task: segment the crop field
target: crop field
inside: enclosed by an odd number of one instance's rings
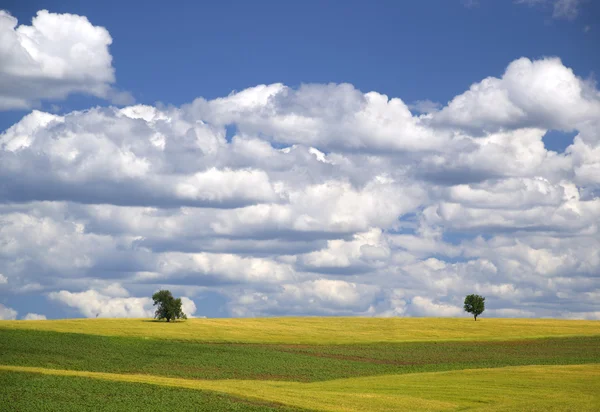
[[[329,411],[431,411],[478,410],[483,411],[556,410],[591,411],[600,410],[600,322],[579,321],[496,319],[438,319],[416,318],[375,319],[365,318],[274,318],[270,319],[194,319],[170,324],[140,319],[109,319],[42,321],[0,321],[0,410],[22,411],[143,410],[272,411],[310,410]]]

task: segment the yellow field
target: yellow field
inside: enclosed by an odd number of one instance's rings
[[[0,321],[0,329],[23,329],[116,336],[126,336],[204,341],[209,342],[266,343],[333,344],[391,342],[466,340],[505,340],[547,337],[600,335],[600,321],[585,321],[542,319],[481,319],[476,322],[469,318],[328,318],[309,318],[210,319],[190,319],[184,322],[168,323],[142,319],[81,319],[38,321]]]
[[[68,376],[209,390],[244,397],[322,411],[444,411],[449,410],[512,411],[526,410],[575,411],[595,411],[600,409],[600,364],[585,365],[551,366],[530,366],[438,372],[345,379],[312,383],[247,380],[190,380],[148,375],[135,375],[78,371],[12,366],[0,366],[0,370]]]
[[[19,373],[25,386],[44,375],[67,376],[66,391],[85,390],[98,380],[174,387],[219,393],[237,398],[320,411],[600,411],[600,348],[596,349],[600,328],[600,321],[583,321],[540,319],[482,319],[476,322],[468,318],[314,318],[195,319],[175,323],[157,322],[145,319],[84,319],[41,321],[0,321],[0,368],[0,374]],[[31,391],[27,401],[37,399],[62,399],[53,390],[53,383]],[[139,339],[108,339],[61,333],[135,337]],[[587,336],[582,338],[536,341],[532,338]],[[497,348],[498,356],[488,355],[482,348]],[[379,374],[376,365],[393,365]],[[480,345],[474,341],[512,341]],[[263,345],[229,345],[225,343],[259,343]],[[428,342],[463,341],[437,345]],[[20,396],[21,385],[10,396]],[[289,370],[295,371],[285,379],[279,380]],[[43,336],[39,331],[60,332]],[[355,344],[375,344],[362,349]],[[145,363],[156,367],[140,369]],[[320,372],[314,375],[306,374],[307,370]],[[395,345],[379,345],[375,343],[399,343]],[[357,371],[355,375],[345,373],[349,370]],[[423,342],[406,345],[401,342]]]

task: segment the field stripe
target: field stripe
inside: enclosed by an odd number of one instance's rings
[[[455,409],[458,405],[451,403],[432,400],[423,400],[412,396],[359,393],[347,393],[335,390],[311,391],[310,384],[294,382],[243,380],[197,380],[170,378],[152,375],[106,373],[96,372],[52,369],[37,367],[28,367],[5,365],[0,365],[0,370],[16,372],[37,373],[50,375],[69,376],[135,383],[141,383],[164,386],[211,391],[263,401],[273,402],[308,409],[337,412],[375,410],[387,411],[398,410],[431,411],[443,411]],[[319,396],[311,396],[317,392]]]
[[[148,375],[122,374],[50,369],[44,368],[0,365],[0,371],[24,372],[89,378],[206,390],[304,408],[327,411],[350,411],[373,410],[381,411],[402,410],[426,411],[439,410],[452,410],[467,408],[474,410],[531,410],[552,408],[556,410],[598,410],[600,406],[600,379],[600,364],[552,366],[529,366],[410,374],[344,379],[322,382],[309,383],[244,380],[191,380]]]
[[[37,321],[0,321],[0,329],[29,329],[111,336],[126,336],[143,338],[189,340],[206,342],[247,343],[316,344],[344,344],[398,342],[499,340],[532,339],[545,337],[590,336],[600,336],[600,321],[541,319],[482,319],[476,322],[468,318],[314,318],[194,319],[176,323],[156,322],[146,319],[76,319]]]

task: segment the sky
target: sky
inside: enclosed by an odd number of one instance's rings
[[[486,297],[485,316],[600,319],[600,95],[596,79],[600,66],[600,3],[592,0],[541,0],[307,1],[299,2],[261,1],[177,2],[177,7],[156,1],[4,1],[0,13],[0,319],[153,316],[151,293],[163,287],[182,297],[184,312],[194,317],[319,316],[467,316],[461,308],[465,295],[475,292]]]

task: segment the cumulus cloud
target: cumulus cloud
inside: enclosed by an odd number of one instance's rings
[[[45,315],[33,313],[27,313],[23,320],[45,320],[47,319]]]
[[[51,99],[63,99],[72,93],[83,93],[107,99],[114,99],[116,103],[131,103],[131,97],[125,93],[114,90],[111,86],[115,79],[112,57],[108,48],[113,40],[105,28],[92,25],[85,16],[52,13],[41,9],[33,19],[30,26],[18,24],[17,20],[7,12],[0,10],[0,59],[3,63],[0,67],[0,110],[15,109],[26,109],[38,104],[40,100]]]
[[[230,293],[230,301],[229,305],[231,312],[234,316],[255,316],[295,314],[357,315],[355,314],[371,315],[375,313],[372,304],[379,290],[376,286],[331,279],[316,279],[293,284],[284,284],[279,287],[269,291],[236,290]]]
[[[293,278],[295,274],[289,265],[275,262],[269,259],[259,258],[241,257],[233,254],[191,253],[169,252],[161,255],[161,259],[158,264],[158,269],[171,280],[179,278],[183,278],[190,282],[197,284],[226,283],[279,283]]]
[[[595,85],[581,78],[556,58],[533,60],[523,58],[510,63],[502,77],[483,79],[439,109],[414,116],[402,99],[358,90],[350,84],[305,85],[295,89],[281,84],[261,85],[210,100],[201,97],[181,107],[128,106],[124,108],[100,107],[58,115],[34,110],[0,135],[0,294],[45,295],[84,316],[149,317],[153,312],[149,296],[160,286],[183,292],[186,313],[196,313],[195,302],[219,300],[223,315],[246,316],[294,315],[455,316],[462,314],[461,301],[468,292],[487,295],[490,316],[595,317],[600,289],[600,197],[600,95]],[[556,129],[576,131],[571,145],[562,153],[546,150],[543,136]]]
[[[85,316],[89,318],[96,317],[114,317],[118,318],[125,317],[143,318],[153,316],[152,305],[152,300],[149,298],[128,298],[112,297],[104,295],[94,290],[73,293],[65,290],[57,292],[53,292],[49,294],[50,299],[60,302],[78,310]]]
[[[226,97],[209,101],[199,98],[186,108],[192,115],[215,124],[226,125],[235,123],[240,132],[251,134],[261,133],[265,138],[278,143],[289,144],[297,143],[319,148],[349,151],[363,150],[374,151],[411,151],[431,149],[445,141],[445,135],[436,133],[423,126],[420,119],[413,117],[407,105],[401,100],[374,92],[362,93],[349,84],[303,85],[295,90],[280,84],[254,87]]]
[[[521,58],[509,64],[502,78],[489,77],[478,83],[473,84],[468,91],[456,97],[438,113],[433,116],[434,123],[474,130],[494,131],[504,128],[513,129],[527,127],[535,127],[543,129],[574,130],[591,119],[600,119],[600,98],[597,91],[589,90],[589,85],[583,80],[575,75],[571,69],[564,66],[559,58],[549,58],[533,61],[526,58]]]
[[[389,246],[380,229],[373,229],[368,232],[355,234],[352,240],[348,241],[340,239],[333,240],[329,240],[327,248],[305,254],[300,257],[300,261],[301,267],[305,269],[323,273],[328,272],[346,274],[351,274],[354,272],[360,272],[369,271],[386,264],[391,254]]]
[[[13,309],[9,307],[7,307],[2,304],[0,304],[0,320],[15,320],[18,312]]]
[[[177,125],[186,136],[180,135],[163,148],[156,131],[160,126],[130,117],[115,109],[93,109],[86,112],[75,112],[64,117],[34,111],[0,135],[1,160],[0,177],[6,177],[6,182],[0,189],[3,201],[59,200],[139,206],[173,207],[187,205],[192,206],[237,207],[258,202],[274,202],[281,200],[265,171],[248,168],[218,168],[213,164],[198,164],[194,169],[180,170],[179,164],[195,150],[201,158],[204,151],[224,143],[224,137],[203,127],[190,124]],[[187,140],[187,145],[179,145],[178,139]],[[20,176],[19,182],[9,178],[16,175]],[[107,133],[96,133],[104,128]],[[179,157],[186,149],[187,153]]]
[[[412,300],[411,305],[412,314],[419,316],[440,317],[459,316],[463,311],[461,307],[442,303],[438,303],[427,297],[415,296]]]
[[[114,289],[111,293],[111,289],[105,289],[101,292],[93,289],[81,292],[71,292],[63,290],[56,292],[52,292],[48,295],[50,299],[61,303],[76,309],[84,316],[90,318],[148,318],[154,316],[153,302],[150,297],[129,297],[128,294],[124,296],[120,294],[125,290],[117,285],[118,293],[114,296]],[[196,310],[195,303],[190,299],[186,297],[182,297],[182,311],[192,318]],[[113,285],[112,290],[116,287]]]

